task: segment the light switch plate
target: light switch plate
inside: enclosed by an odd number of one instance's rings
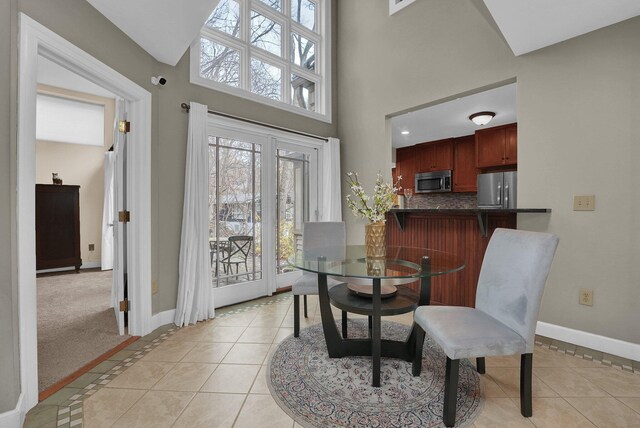
[[[582,196],[574,196],[574,204],[573,211],[595,211],[595,195],[584,195]]]
[[[152,283],[152,294],[156,294],[158,291],[158,287],[157,280],[153,280]]]

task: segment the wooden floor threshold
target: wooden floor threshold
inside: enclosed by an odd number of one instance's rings
[[[93,368],[105,361],[128,346],[140,339],[140,336],[133,336],[118,345],[112,349],[106,352],[83,366],[79,369],[54,384],[50,387],[39,393],[39,401],[43,401],[47,398],[63,388],[70,383],[77,379],[84,374],[88,372]]]

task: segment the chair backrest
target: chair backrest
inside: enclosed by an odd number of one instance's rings
[[[229,260],[232,256],[241,255],[244,259],[248,258],[253,240],[253,236],[231,236],[228,238],[229,244],[229,255],[225,258]]]
[[[305,222],[303,226],[303,242],[302,246],[305,256],[310,257],[318,257],[327,255],[326,248],[335,248],[344,258],[344,253],[346,246],[346,227],[344,222]]]
[[[535,329],[540,305],[545,284],[558,243],[558,238],[553,234],[499,228],[495,230],[487,248],[482,265],[478,282],[476,300],[476,308],[490,315],[515,331],[522,336],[526,343],[527,352],[533,352]]]

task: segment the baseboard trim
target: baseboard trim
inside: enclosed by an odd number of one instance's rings
[[[14,409],[0,414],[0,427],[7,428],[18,428],[22,427],[23,423],[27,410],[22,408],[23,406],[23,398],[24,394],[21,393]]]
[[[636,344],[583,331],[569,328],[544,322],[538,321],[537,323],[536,334],[569,343],[603,352],[636,361],[640,361],[640,344]]]
[[[175,318],[175,308],[170,310],[165,311],[152,315],[151,322],[151,332],[160,327],[167,324],[174,322]]]
[[[74,271],[76,267],[70,266],[69,267],[46,269],[37,270],[36,272],[37,274],[44,273],[49,273],[69,271]],[[90,269],[101,268],[101,262],[83,262],[80,269]]]

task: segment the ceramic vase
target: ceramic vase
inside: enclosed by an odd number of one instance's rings
[[[385,257],[385,222],[376,222],[365,225],[365,240],[367,256],[369,258],[381,258]]]

